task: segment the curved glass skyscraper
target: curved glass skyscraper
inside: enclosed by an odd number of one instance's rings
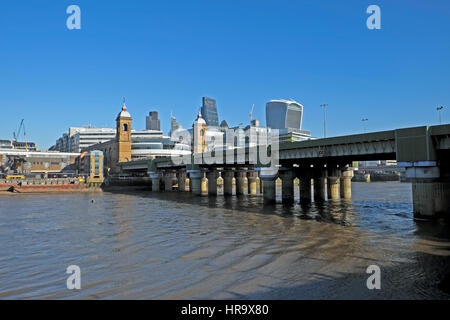
[[[267,126],[273,129],[288,129],[301,130],[302,122],[303,106],[296,101],[288,100],[272,100],[266,104],[266,120]]]

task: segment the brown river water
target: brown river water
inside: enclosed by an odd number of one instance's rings
[[[0,195],[0,299],[305,299],[449,299],[448,286],[450,270],[450,228],[442,223],[418,223],[413,220],[410,183],[353,183],[353,201],[329,202],[307,206],[263,205],[262,197],[196,197],[188,193],[154,193],[143,191],[131,191],[96,193]],[[81,270],[81,290],[67,290],[66,267],[77,264]],[[368,265],[378,265],[381,270],[381,290],[369,290],[366,285]]]

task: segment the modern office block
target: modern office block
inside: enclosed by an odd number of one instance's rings
[[[202,104],[201,113],[208,126],[219,126],[218,112],[217,111],[216,100],[207,97],[203,97],[202,100]]]
[[[301,130],[302,122],[303,106],[296,101],[288,100],[272,100],[266,104],[266,118],[267,126],[273,129],[278,129],[280,130],[284,129]]]

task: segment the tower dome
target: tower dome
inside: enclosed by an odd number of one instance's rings
[[[118,114],[118,118],[122,117],[126,117],[131,118],[131,116],[129,112],[128,113],[127,108],[124,101],[121,112]]]
[[[199,113],[196,120],[195,119],[194,124],[205,124],[206,126],[206,122],[203,118],[200,112]]]

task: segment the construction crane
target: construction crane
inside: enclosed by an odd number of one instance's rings
[[[254,105],[253,103],[250,113],[250,123],[251,123],[253,119],[252,119],[254,107]]]
[[[19,127],[16,134],[16,132],[13,132],[13,142],[17,142],[18,139],[20,135],[22,128],[23,128],[24,137],[25,141],[25,145],[27,152],[28,150],[28,146],[27,142],[26,133],[24,122],[24,119],[22,119],[20,123]]]

